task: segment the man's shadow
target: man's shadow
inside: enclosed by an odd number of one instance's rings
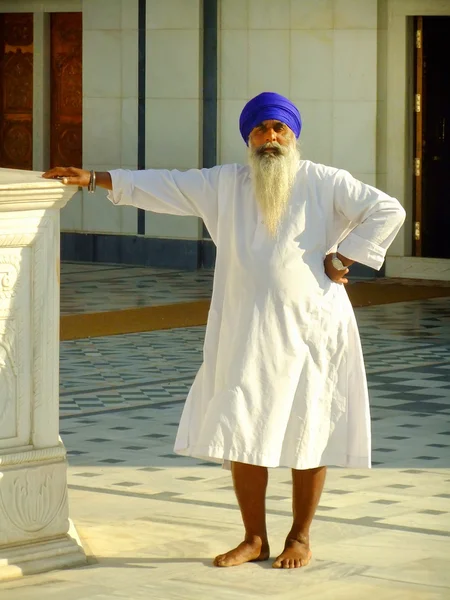
[[[109,557],[95,556],[89,555],[88,562],[85,568],[100,568],[105,567],[143,569],[152,569],[156,568],[160,565],[179,564],[199,564],[212,569],[224,569],[226,568],[213,566],[213,558],[197,557],[189,557],[185,558],[181,557],[167,558],[151,557],[147,558],[139,557]],[[266,561],[246,563],[265,569],[272,569],[272,564],[276,557],[272,557]],[[234,567],[227,567],[226,569],[232,568]]]

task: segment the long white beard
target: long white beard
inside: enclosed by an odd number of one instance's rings
[[[297,172],[300,155],[295,143],[283,146],[275,142],[255,148],[249,148],[249,163],[251,168],[254,192],[263,215],[264,221],[271,237],[276,237],[283,217],[286,211]],[[264,149],[269,147],[274,148],[274,152],[264,152]]]

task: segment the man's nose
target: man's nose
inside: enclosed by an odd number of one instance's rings
[[[267,130],[266,135],[266,142],[274,142],[277,140],[277,136],[275,130],[272,128],[271,128]]]

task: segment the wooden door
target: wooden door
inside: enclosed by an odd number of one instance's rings
[[[67,166],[82,167],[82,13],[52,13],[51,18],[51,119],[50,142],[50,166]]]
[[[23,169],[32,169],[33,157],[33,41],[33,13],[28,13],[14,14],[0,14],[0,167]]]
[[[415,256],[422,256],[422,195],[423,182],[422,179],[424,122],[423,121],[424,99],[423,72],[424,67],[423,60],[423,17],[417,17],[415,37],[416,55],[415,59],[416,67],[414,107],[415,113],[415,146],[414,169],[414,191],[415,195],[413,243]]]
[[[435,258],[450,258],[450,242],[448,234],[450,219],[450,199],[448,189],[448,178],[450,171],[450,78],[448,74],[450,55],[450,17],[430,17],[417,17],[415,123],[416,134],[415,155],[415,214],[414,243],[416,256]]]

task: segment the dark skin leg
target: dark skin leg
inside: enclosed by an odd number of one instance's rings
[[[315,469],[305,470],[292,470],[293,486],[293,525],[286,539],[284,550],[280,556],[276,559],[273,565],[274,568],[296,568],[308,565],[312,555],[310,547],[310,527],[323,490],[326,476],[326,467],[320,467]]]
[[[232,467],[233,482],[245,529],[245,540],[235,548],[224,554],[217,556],[214,561],[214,566],[225,567],[236,566],[247,562],[268,560],[270,553],[267,535],[265,512],[265,499],[268,477],[268,468],[243,463],[233,462]]]

